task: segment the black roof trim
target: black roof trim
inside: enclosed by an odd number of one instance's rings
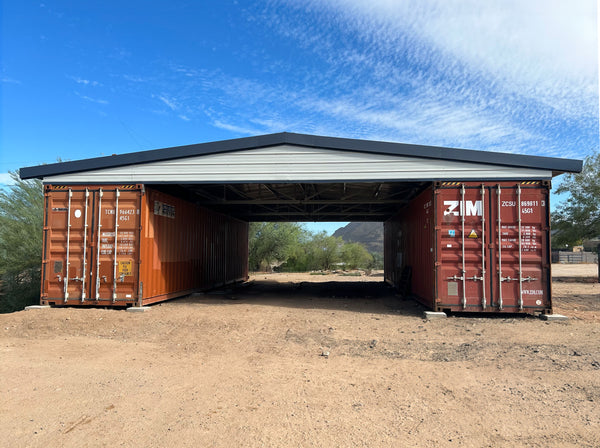
[[[271,134],[152,150],[95,158],[21,168],[20,173],[21,179],[41,178],[49,176],[169,160],[190,157],[288,144],[294,145],[347,151],[371,153],[490,164],[547,170],[552,170],[554,175],[566,172],[581,172],[583,164],[582,160],[534,156],[430,146],[389,142],[330,137],[283,132]]]

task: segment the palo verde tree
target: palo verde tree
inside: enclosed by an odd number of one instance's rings
[[[552,243],[554,248],[580,244],[585,239],[600,236],[600,153],[585,159],[583,168],[581,173],[567,174],[561,184],[557,189],[557,194],[568,192],[570,196],[565,203],[559,205],[552,218],[553,229],[558,231],[553,238]]]
[[[373,257],[361,243],[345,243],[341,249],[341,258],[345,265],[345,269],[370,268],[373,264]]]
[[[10,172],[14,184],[0,191],[0,312],[4,313],[19,310],[28,305],[38,302],[40,294],[40,272],[42,252],[43,191],[41,181],[37,180],[22,181],[17,174]]]
[[[306,250],[310,262],[308,266],[311,270],[319,269],[326,270],[330,270],[337,263],[341,260],[341,249],[344,243],[341,237],[328,236],[326,232],[323,231],[312,235],[311,239],[307,245]]]
[[[250,223],[249,236],[249,266],[250,270],[268,269],[269,270],[284,263],[302,241],[305,233],[304,229],[297,223],[280,222],[255,222]]]

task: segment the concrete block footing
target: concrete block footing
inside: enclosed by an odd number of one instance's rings
[[[443,318],[445,318],[447,317],[446,313],[442,312],[425,311],[424,314],[424,318],[428,320]]]
[[[540,317],[542,320],[549,321],[568,321],[569,318],[566,316],[558,314],[541,314]]]
[[[133,306],[126,309],[129,312],[145,312],[150,310],[150,307],[148,306],[143,306],[139,307]]]
[[[30,305],[32,306],[27,306],[23,309],[25,310],[29,310],[44,309],[48,309],[52,308],[48,305]]]

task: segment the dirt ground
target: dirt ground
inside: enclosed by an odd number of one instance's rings
[[[459,317],[428,321],[422,319],[423,308],[415,302],[398,298],[377,276],[346,277],[335,275],[261,274],[250,286],[169,301],[140,314],[120,310],[61,308],[18,312],[0,317],[0,446],[15,447],[143,446],[148,447],[294,447],[391,446],[456,447],[599,447],[600,443],[600,287],[599,283],[554,283],[555,312],[571,317],[565,324],[521,316]]]

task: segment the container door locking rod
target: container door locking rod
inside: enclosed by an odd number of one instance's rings
[[[481,276],[482,280],[482,309],[486,309],[487,304],[486,293],[486,274],[485,251],[485,187],[483,183],[481,186],[482,216],[482,235],[481,239],[482,257],[482,272]]]
[[[519,296],[518,303],[520,312],[523,310],[523,291],[522,284],[523,280],[522,275],[522,229],[521,206],[521,189],[519,183],[517,186],[517,196],[518,218],[518,234],[519,266]]]
[[[119,197],[120,193],[118,187],[115,191],[116,200],[115,198],[115,226],[114,245],[113,252],[114,250],[113,265],[113,287],[112,302],[115,303],[117,298],[117,263],[118,265],[117,257],[117,253],[119,218]]]
[[[64,279],[64,302],[67,303],[69,295],[68,290],[69,277],[70,259],[70,242],[71,220],[71,206],[72,190],[70,187],[68,190],[68,211],[67,224],[66,259],[66,273]]]
[[[462,281],[462,305],[463,309],[466,309],[467,302],[466,295],[466,279],[465,256],[465,215],[466,211],[465,206],[465,187],[462,183],[461,190],[461,204],[460,208],[462,231],[461,230],[462,244],[462,273],[461,277]]]
[[[501,220],[501,188],[499,184],[497,186],[497,211],[498,215],[497,219],[498,227],[498,269],[499,281],[498,285],[499,289],[498,308],[500,311],[503,309],[502,282],[505,280],[502,276],[502,243]]]
[[[101,233],[102,223],[101,225],[102,217],[102,202],[103,192],[101,187],[99,191],[98,219],[97,234],[98,232],[97,239],[97,246],[96,269],[96,287],[95,298],[97,302],[100,298],[99,290],[100,288],[100,255],[101,237]]]
[[[86,289],[87,267],[87,245],[88,223],[88,205],[89,191],[86,186],[85,195],[85,200],[84,223],[84,231],[83,254],[82,282],[82,289],[81,302],[84,303],[86,296]]]

